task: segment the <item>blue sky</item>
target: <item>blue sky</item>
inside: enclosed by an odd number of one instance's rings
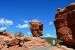
[[[31,36],[31,33],[29,27],[29,21],[34,20],[40,20],[44,25],[43,30],[44,28],[43,33],[44,35],[43,36],[57,37],[56,36],[56,31],[54,25],[54,23],[53,23],[57,8],[63,8],[70,4],[70,3],[75,2],[75,0],[0,0],[0,30],[6,29],[8,32],[15,33],[21,31],[25,33],[26,34],[24,35]]]

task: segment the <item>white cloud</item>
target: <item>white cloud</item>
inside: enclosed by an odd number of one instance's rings
[[[31,32],[27,32],[27,35],[31,35]]]
[[[6,27],[0,27],[0,31],[6,30],[8,28]]]
[[[52,25],[53,23],[54,22],[49,22],[49,25]]]
[[[12,20],[4,19],[6,18],[1,18],[0,20],[0,24],[3,25],[13,25],[13,21]]]
[[[22,28],[28,28],[29,26],[29,22],[31,22],[26,20],[25,19],[24,24],[19,24],[15,27]],[[30,21],[40,21],[36,19],[32,20]]]
[[[30,22],[26,20],[23,22],[28,23]]]
[[[22,28],[28,28],[29,26],[29,21],[25,20],[24,23],[25,24],[19,24],[15,27]]]
[[[19,24],[15,27],[22,28],[28,28],[30,26],[27,24]]]
[[[45,37],[51,37],[51,35],[50,34],[46,34]]]
[[[37,19],[34,19],[30,21],[35,21],[35,22],[40,20]]]
[[[49,34],[44,35],[44,37],[51,37],[56,38],[56,35],[54,35],[47,33]]]

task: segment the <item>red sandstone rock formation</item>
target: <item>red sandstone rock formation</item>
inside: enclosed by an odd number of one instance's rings
[[[31,50],[28,47],[39,47],[39,46],[47,46],[48,45],[48,42],[45,39],[37,38],[42,35],[42,27],[44,27],[42,26],[42,23],[39,22],[34,22],[32,25],[36,26],[35,29],[33,29],[31,28],[32,31],[36,30],[37,31],[37,34],[34,34],[35,37],[31,38],[23,36],[19,37],[19,36],[16,36],[15,35],[7,32],[0,32],[0,50]],[[41,32],[39,32],[40,30]],[[34,23],[36,23],[34,24]],[[36,25],[35,25],[36,24]]]
[[[32,40],[31,41],[25,42],[24,45],[28,47],[37,47],[44,46],[48,46],[49,44],[45,39],[37,38],[38,37],[34,37],[30,39]]]
[[[32,40],[30,38],[23,36],[21,37],[16,37],[22,41],[26,41],[25,42]]]
[[[30,24],[31,24],[30,29],[32,33],[33,36],[36,37],[42,36],[43,26],[43,24],[39,21],[31,21]]]
[[[66,47],[67,46],[60,45],[58,46],[56,46],[51,49],[52,50],[74,50],[74,49]]]
[[[10,37],[6,36],[0,36],[0,42],[3,42],[8,40],[8,41],[12,40]]]
[[[73,3],[71,4],[65,8],[64,9],[60,9],[60,7],[57,11],[57,13],[55,17],[55,23],[54,21],[55,24],[57,36],[57,38],[62,40],[66,45],[71,46],[75,46],[75,3]]]
[[[13,34],[8,32],[4,32],[0,31],[0,35],[7,36],[11,38],[14,38],[16,36]]]
[[[13,39],[13,40],[6,42],[10,45],[19,45],[21,41],[20,39]]]
[[[12,46],[8,48],[7,47],[6,45],[2,46],[4,45],[0,45],[1,49],[0,47],[0,50],[31,50],[29,48],[25,46],[19,47],[18,45]]]

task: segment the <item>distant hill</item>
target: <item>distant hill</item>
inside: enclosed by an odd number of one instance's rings
[[[50,44],[52,40],[56,40],[58,38],[46,37],[42,37],[40,38],[45,39],[46,39]]]
[[[51,44],[52,44],[52,40],[55,40],[56,44],[61,43],[59,42],[63,42],[62,41],[56,38],[48,37],[40,37],[44,39],[45,39]]]

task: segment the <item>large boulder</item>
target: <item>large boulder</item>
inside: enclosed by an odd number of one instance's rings
[[[59,9],[61,8],[57,9],[56,17],[55,15],[55,21],[54,21],[57,35],[57,38],[63,41],[64,43],[65,44],[69,46],[75,46],[75,3],[73,3],[71,4],[65,8],[61,9]]]
[[[8,48],[5,44],[4,47],[2,44],[0,47],[0,50],[30,50],[28,47],[24,46],[20,47],[17,45],[12,46]]]
[[[8,46],[9,47],[17,45],[22,46],[20,44],[21,40],[19,39],[13,39],[10,41],[5,41]]]
[[[26,37],[17,37],[13,39],[8,37],[9,36],[0,36],[0,50],[29,50],[29,48],[24,45],[25,42],[30,41],[30,39]]]
[[[42,36],[43,26],[43,24],[39,21],[31,21],[30,24],[31,25],[30,28],[31,31],[33,36],[36,37]]]

